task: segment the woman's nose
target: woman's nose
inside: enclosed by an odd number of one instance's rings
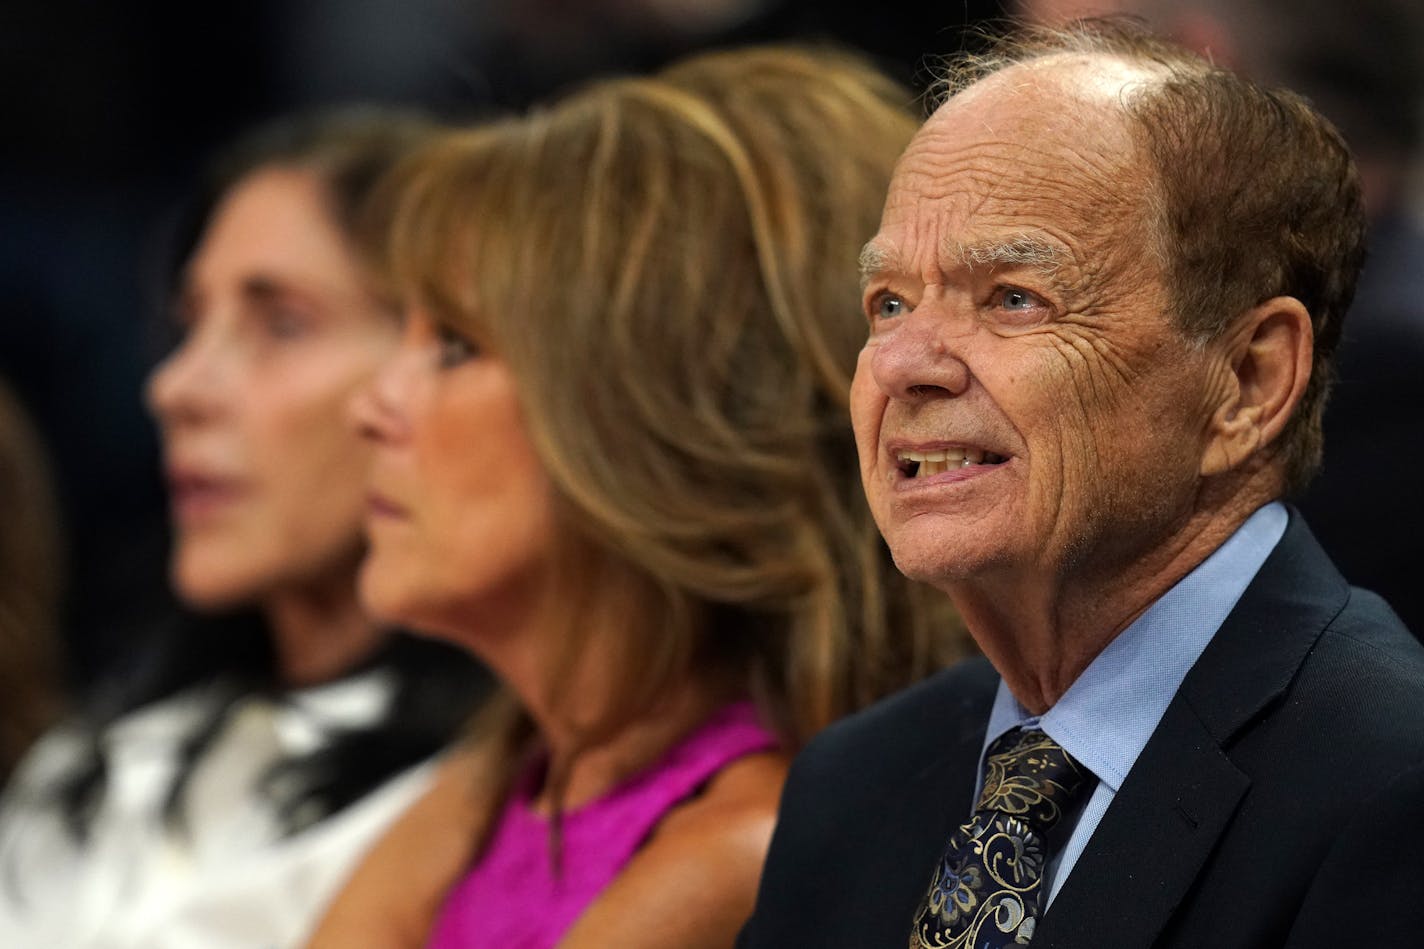
[[[348,407],[348,415],[357,432],[362,438],[375,442],[390,442],[403,436],[407,430],[404,411],[411,357],[409,347],[403,344],[381,364],[370,380],[353,395]]]
[[[204,419],[220,412],[225,400],[225,373],[222,368],[218,342],[200,329],[193,329],[177,348],[153,369],[146,382],[146,402],[151,413],[162,422],[167,424]]]

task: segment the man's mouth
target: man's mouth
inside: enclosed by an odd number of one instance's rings
[[[900,450],[895,453],[897,466],[903,476],[909,479],[920,479],[932,477],[952,470],[980,466],[989,466],[1003,464],[1008,459],[996,453],[974,448],[966,447],[926,451]]]

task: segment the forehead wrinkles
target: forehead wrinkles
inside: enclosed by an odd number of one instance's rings
[[[1124,116],[1116,105],[1083,100],[1055,86],[1032,83],[1005,88],[999,95],[973,95],[963,102],[952,100],[933,116],[911,145],[898,168],[887,200],[885,222],[922,255],[933,245],[960,240],[964,231],[994,230],[1043,231],[1062,244],[1081,265],[1090,256],[1098,269],[1142,244],[1147,195],[1140,156]]]

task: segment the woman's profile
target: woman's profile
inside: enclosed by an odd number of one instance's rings
[[[648,78],[603,81],[527,117],[442,137],[402,165],[393,182],[392,272],[408,303],[402,345],[355,404],[354,420],[375,448],[362,599],[375,614],[463,645],[490,665],[504,688],[474,740],[366,860],[319,930],[316,945],[522,946],[727,946],[750,908],[789,755],[823,725],[937,667],[960,646],[957,623],[939,597],[909,584],[893,568],[865,507],[846,412],[847,385],[866,329],[856,309],[856,251],[875,225],[892,164],[915,128],[903,91],[851,56],[772,48],[702,55]]]
[[[0,806],[0,943],[7,946],[160,947],[283,946],[297,944],[365,846],[428,784],[438,751],[454,736],[482,691],[477,664],[447,645],[408,637],[367,614],[356,599],[370,449],[345,424],[346,404],[397,343],[397,320],[373,281],[361,220],[382,172],[432,133],[428,124],[401,115],[353,113],[292,119],[254,134],[219,162],[181,240],[173,278],[178,344],[151,376],[146,397],[160,431],[173,515],[173,590],[192,614],[132,650],[133,661],[115,673],[87,710],[40,741]]]

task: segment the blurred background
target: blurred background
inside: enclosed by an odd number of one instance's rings
[[[1108,0],[1095,4],[998,1],[848,3],[807,0],[250,0],[242,4],[131,0],[122,4],[53,0],[7,0],[0,12],[0,129],[0,372],[36,421],[55,471],[67,551],[65,638],[71,684],[81,689],[123,651],[124,643],[173,609],[165,583],[166,521],[154,431],[141,402],[142,380],[166,347],[162,291],[165,233],[210,152],[259,120],[298,109],[361,101],[421,105],[441,117],[471,120],[524,106],[596,74],[645,71],[696,48],[759,40],[827,41],[861,49],[917,92],[932,78],[925,59],[964,48],[966,27],[1014,12],[1048,20],[1111,8],[1133,12],[1226,63],[1306,92],[1343,127],[1367,170],[1378,241],[1348,332],[1337,416],[1332,412],[1326,476],[1305,507],[1352,581],[1384,590],[1418,631],[1424,624],[1415,574],[1424,510],[1412,461],[1423,445],[1417,410],[1424,345],[1424,245],[1417,155],[1424,110],[1424,32],[1418,0],[1201,0]]]
[[[294,110],[359,101],[415,104],[445,118],[472,119],[520,108],[598,73],[646,71],[690,50],[733,42],[792,38],[835,42],[863,49],[910,85],[923,54],[956,51],[963,26],[1002,12],[995,3],[824,4],[802,0],[248,0],[242,4],[133,0],[121,4],[57,0],[7,0],[0,15],[0,102],[5,145],[0,161],[0,379],[9,380],[41,431],[56,475],[67,550],[66,644],[72,684],[83,689],[141,630],[150,629],[173,609],[166,588],[166,516],[154,428],[142,405],[142,380],[169,343],[162,310],[166,233],[211,152],[260,120]]]

